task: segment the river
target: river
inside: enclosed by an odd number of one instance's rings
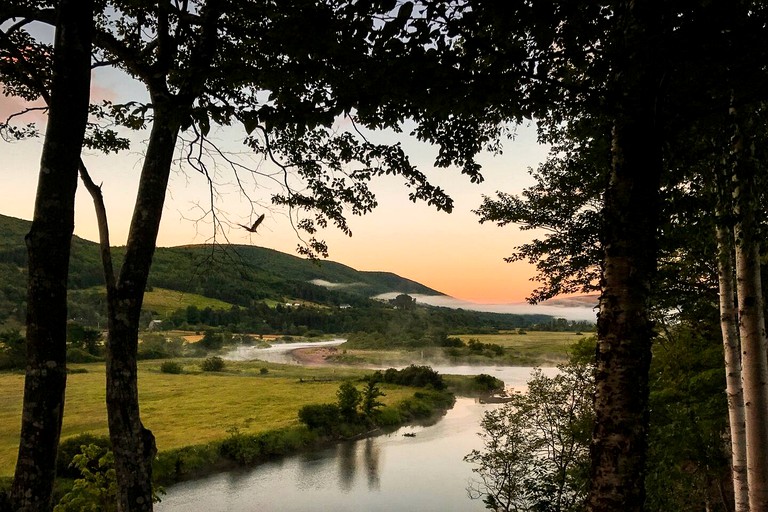
[[[321,451],[288,457],[251,468],[223,473],[169,487],[163,501],[154,508],[159,512],[247,512],[372,511],[482,511],[484,507],[481,501],[469,499],[466,489],[472,476],[471,466],[462,460],[473,448],[480,448],[479,425],[483,412],[498,405],[481,404],[474,399],[459,397],[454,407],[433,424],[406,426],[390,434],[341,444]],[[448,374],[469,374],[488,373],[504,381],[509,388],[522,389],[532,370],[528,367],[510,367],[440,366],[435,368],[438,372]],[[290,357],[289,351],[300,347],[296,344],[286,344],[282,349],[254,349],[264,354],[263,350],[270,350],[269,360],[283,362]],[[556,368],[544,369],[547,375],[555,375]]]

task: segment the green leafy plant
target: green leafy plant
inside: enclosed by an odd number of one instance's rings
[[[213,356],[205,359],[201,364],[201,370],[208,372],[215,372],[222,371],[225,367],[225,362],[221,357],[217,356]]]
[[[161,363],[160,370],[162,373],[173,374],[181,374],[183,370],[182,365],[175,361],[165,361]]]
[[[60,501],[54,508],[54,512],[111,512],[117,510],[117,495],[118,491],[114,466],[114,457],[111,451],[104,451],[102,447],[94,444],[81,446],[81,452],[73,457],[71,465],[80,471],[82,477],[76,480],[70,492],[64,495]]]

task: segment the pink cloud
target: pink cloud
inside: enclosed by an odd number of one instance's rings
[[[114,101],[116,96],[116,92],[111,88],[100,85],[94,84],[92,81],[90,92],[91,103],[98,104],[105,100]]]
[[[22,98],[5,96],[0,96],[0,121],[4,121],[10,116],[14,114],[23,112],[25,109],[44,106],[42,101],[28,102]],[[37,110],[26,113],[21,116],[16,118],[17,122],[21,124],[32,122],[38,123],[45,120],[46,117],[43,111]]]

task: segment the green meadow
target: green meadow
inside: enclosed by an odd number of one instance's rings
[[[449,337],[459,338],[467,345],[472,339],[480,343],[498,345],[503,348],[503,354],[490,356],[473,354],[464,349],[455,354],[452,349],[430,346],[421,348],[375,349],[342,349],[338,355],[329,359],[339,364],[388,366],[410,364],[464,364],[487,365],[540,366],[554,366],[567,361],[571,346],[583,338],[593,336],[594,333],[535,331],[519,333],[515,331],[503,331],[497,334],[453,334]]]
[[[174,375],[159,372],[160,361],[144,361],[139,364],[139,381],[142,421],[156,436],[158,450],[162,451],[224,439],[234,426],[244,433],[256,433],[299,424],[296,414],[301,406],[314,403],[335,402],[340,381],[350,378],[358,378],[371,372],[362,369],[320,368],[276,365],[262,362],[228,362],[224,372],[204,373],[200,371],[198,362],[193,360],[178,360],[184,367],[185,373]],[[70,365],[78,373],[69,374],[62,439],[86,432],[106,436],[105,377],[103,363]],[[23,373],[0,373],[0,476],[12,475],[15,464],[23,388]],[[413,395],[413,389],[380,384],[386,395],[381,401],[391,404]],[[263,375],[260,368],[266,368],[269,372]]]
[[[512,353],[516,358],[532,361],[533,365],[552,366],[566,361],[569,354],[570,347],[582,338],[594,336],[594,333],[555,332],[551,331],[529,331],[519,334],[513,330],[496,334],[462,334],[454,335],[466,343],[471,339],[475,339],[482,343],[488,343],[500,345]]]

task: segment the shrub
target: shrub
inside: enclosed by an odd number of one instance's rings
[[[440,390],[445,389],[446,385],[441,376],[429,366],[421,366],[411,365],[401,370],[396,370],[392,368],[387,369],[383,376],[384,382],[406,386],[419,387],[426,387],[430,386],[435,389]]]
[[[341,421],[340,410],[336,404],[311,404],[303,406],[299,411],[298,416],[299,420],[306,425],[311,431],[321,431],[327,433],[333,432]]]
[[[351,423],[356,423],[358,419],[358,415],[357,411],[358,405],[361,403],[362,397],[360,392],[351,382],[347,381],[341,384],[336,394],[339,412],[344,421]]]
[[[480,374],[473,377],[474,384],[478,390],[484,391],[491,392],[499,390],[503,390],[504,386],[504,382],[497,378],[487,374]]]
[[[447,337],[438,341],[438,345],[443,347],[458,348],[464,347],[465,343],[461,339],[457,337]]]
[[[160,370],[162,373],[175,374],[181,374],[183,370],[182,365],[175,361],[165,361],[161,363]]]
[[[261,375],[265,375],[269,373],[269,370],[267,368],[263,367],[261,368],[260,368],[259,372]]]
[[[79,478],[81,474],[80,470],[70,466],[75,456],[82,454],[81,448],[84,446],[94,445],[100,447],[102,455],[112,448],[109,438],[105,436],[99,436],[86,433],[65,439],[59,443],[56,466],[56,475],[60,477],[71,478]]]
[[[221,348],[224,344],[224,338],[222,334],[219,334],[209,330],[205,332],[204,336],[199,342],[201,346],[208,350],[216,350]]]
[[[248,465],[266,458],[287,455],[309,445],[315,440],[316,436],[304,428],[290,428],[254,434],[242,434],[236,426],[229,430],[230,436],[223,441],[220,446],[220,452],[222,456],[244,465]]]
[[[88,363],[100,361],[103,359],[93,355],[86,351],[80,348],[68,348],[67,351],[66,358],[67,362],[72,363]]]
[[[179,481],[187,475],[206,470],[215,465],[219,459],[220,447],[218,443],[208,443],[208,444],[184,447],[159,453],[153,462],[153,478],[158,485],[167,485]]]
[[[385,407],[379,410],[378,409],[377,424],[382,427],[389,426],[397,426],[404,422],[398,409],[394,407]]]
[[[19,330],[7,330],[0,333],[0,369],[24,369],[26,366],[26,345],[25,338],[21,335]]]
[[[105,512],[110,512],[118,510],[116,505],[118,492],[114,463],[114,457],[111,451],[103,452],[100,446],[92,445],[82,446],[82,452],[73,458],[72,464],[79,473],[78,478],[71,489],[54,508],[54,512],[79,512],[85,510],[97,510]]]
[[[225,366],[225,362],[221,357],[217,356],[212,356],[202,361],[201,366],[202,371],[211,372],[215,372],[222,371]]]

